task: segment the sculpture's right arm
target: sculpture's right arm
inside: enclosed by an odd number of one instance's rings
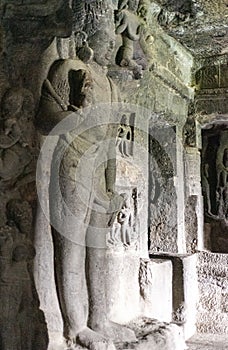
[[[60,97],[55,91],[52,85],[48,79],[46,79],[43,84],[41,97],[40,101],[39,108],[37,115],[36,114],[35,124],[40,133],[44,135],[48,135],[56,126],[59,123],[68,116],[72,115],[72,111],[77,112],[77,108],[73,106],[68,106],[62,101]],[[76,124],[81,122],[81,118],[80,113],[75,113],[75,120]],[[61,132],[56,130],[56,134],[59,134]]]

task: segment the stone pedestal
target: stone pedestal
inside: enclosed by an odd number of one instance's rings
[[[150,277],[143,281],[141,276],[140,284],[141,286],[141,292],[143,292],[142,310],[143,316],[154,318],[164,322],[172,322],[172,279],[173,271],[172,264],[170,260],[157,259],[152,259],[146,264],[146,268],[145,275]]]
[[[150,257],[154,259],[168,259],[172,262],[173,274],[172,283],[173,301],[172,299],[173,307],[173,321],[178,324],[183,326],[184,331],[185,339],[189,339],[196,331],[196,310],[198,299],[197,267],[197,254],[192,255],[156,254],[151,254]]]

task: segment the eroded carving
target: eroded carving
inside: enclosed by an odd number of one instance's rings
[[[174,313],[173,311],[173,320],[176,324],[181,325],[185,323],[186,321],[186,307],[185,303],[181,303],[181,304],[177,309]]]
[[[137,15],[137,12],[139,4],[139,0],[120,0],[119,3],[118,10],[116,14],[116,34],[121,34],[122,40],[122,45],[119,49],[117,53],[116,60],[117,64],[123,67],[127,67],[132,70],[135,78],[138,79],[142,77],[142,66],[136,63],[134,59],[134,42],[139,41],[140,37],[140,21]]]
[[[43,314],[39,309],[39,303],[33,281],[31,263],[35,255],[35,251],[30,239],[32,227],[32,213],[31,208],[27,202],[15,199],[11,199],[6,205],[7,224],[0,228],[0,325],[0,341],[2,350],[15,349],[21,350],[26,349],[30,350],[37,349],[33,342],[38,342],[40,349],[46,350],[48,341],[46,327]],[[28,331],[28,323],[30,326]]]
[[[227,221],[228,215],[228,210],[227,206],[228,200],[228,178],[227,174],[228,170],[228,146],[227,142],[228,138],[228,134],[226,130],[221,131],[215,129],[215,131],[211,131],[206,135],[204,135],[204,142],[202,154],[202,184],[204,199],[205,213],[211,218],[217,220],[223,220]]]
[[[220,144],[217,153],[216,161],[217,183],[216,188],[218,207],[218,213],[219,217],[224,219],[227,220],[228,218],[228,132],[226,131],[225,131],[221,134],[220,139]]]
[[[123,157],[128,157],[133,155],[133,141],[134,135],[133,137],[134,128],[132,124],[133,120],[130,121],[128,115],[124,114],[121,119],[121,123],[118,129],[117,134],[116,146]],[[132,116],[131,114],[130,119]]]
[[[34,112],[34,103],[32,94],[27,89],[11,88],[4,95],[2,99],[1,120],[0,135],[1,139],[0,144],[0,174],[1,182],[13,184],[18,180],[20,183],[31,182],[34,176],[33,172],[33,168],[36,152],[36,147],[35,138],[32,139],[34,135],[33,122],[32,120]],[[25,122],[27,126],[24,128]]]
[[[138,234],[136,231],[136,225],[137,219],[135,213],[135,204],[136,206],[134,195],[135,189],[131,195],[126,193],[122,194],[124,201],[123,205],[121,209],[118,213],[108,236],[107,240],[109,247],[123,247],[127,248],[136,247],[138,239]]]
[[[188,117],[184,127],[183,134],[185,142],[186,145],[191,147],[195,147],[196,145],[196,122],[194,116],[191,115],[189,116]]]
[[[152,284],[153,280],[153,277],[151,265],[151,260],[147,259],[140,259],[139,279],[140,291],[140,293],[142,297],[145,301],[149,300],[150,297],[149,292],[149,288]]]

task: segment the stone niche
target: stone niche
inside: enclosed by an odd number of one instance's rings
[[[171,252],[175,252],[178,250],[177,245],[178,230],[177,213],[177,196],[174,182],[174,178],[176,175],[176,132],[175,127],[152,127],[150,130],[149,146],[150,162],[150,187],[149,191],[150,195],[150,250],[157,252],[162,251]]]
[[[228,233],[228,178],[227,174],[228,154],[228,132],[226,124],[218,125],[214,124],[208,129],[203,130],[202,135],[203,144],[202,155],[202,164],[201,171],[204,202],[205,239],[208,245],[207,248],[213,252],[224,253],[228,253],[227,237]]]

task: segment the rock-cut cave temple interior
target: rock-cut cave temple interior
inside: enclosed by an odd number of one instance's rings
[[[228,350],[228,4],[227,0],[0,0],[0,350],[186,350]]]

